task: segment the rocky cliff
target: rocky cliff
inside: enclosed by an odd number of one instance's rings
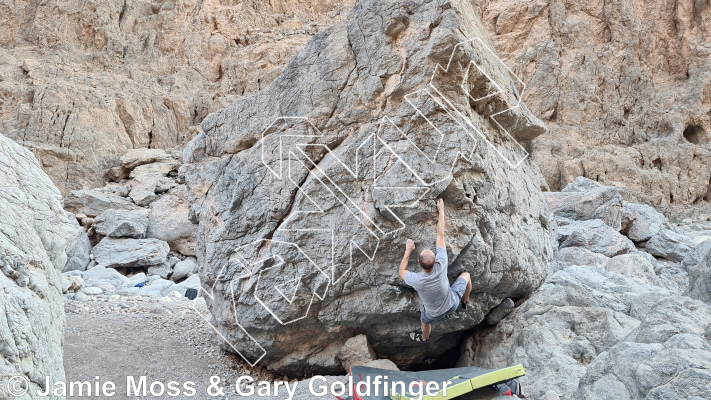
[[[336,355],[347,338],[365,333],[376,352],[405,368],[435,358],[456,346],[463,332],[481,322],[490,310],[508,298],[520,298],[531,293],[546,275],[551,256],[549,213],[540,190],[540,176],[525,152],[531,141],[546,130],[520,101],[516,80],[490,49],[489,41],[470,3],[462,1],[364,1],[356,5],[345,21],[313,37],[272,84],[259,93],[206,117],[200,134],[186,147],[182,172],[188,185],[191,213],[198,222],[197,250],[205,293],[218,333],[247,360],[292,376],[341,371]],[[396,274],[407,237],[416,239],[419,250],[433,246],[437,196],[447,203],[447,230],[450,279],[467,270],[477,277],[470,307],[437,326],[431,344],[422,347],[407,335],[418,328],[420,302],[413,289],[406,286]]]
[[[0,131],[32,150],[45,170],[63,193],[76,188],[102,186],[104,169],[120,165],[118,158],[131,148],[182,148],[197,132],[197,126],[208,113],[218,110],[236,99],[262,89],[279,74],[288,60],[314,33],[342,18],[341,11],[355,1],[250,1],[230,2],[193,0],[183,1],[95,0],[80,3],[55,1],[37,2],[23,0],[15,3],[0,2],[0,122]]]
[[[550,133],[537,142],[533,155],[552,190],[559,190],[579,175],[602,183],[627,188],[633,196],[644,202],[674,213],[692,213],[692,205],[707,209],[711,196],[711,4],[707,1],[650,2],[634,0],[569,2],[554,0],[530,1],[495,0],[474,3],[501,57],[528,86],[523,98],[532,111],[547,123]]]
[[[59,274],[67,261],[67,252],[77,238],[77,229],[70,222],[61,206],[61,196],[30,151],[0,135],[0,214],[2,218],[0,225],[0,312],[0,377],[0,398],[10,398],[7,380],[14,376],[24,377],[29,384],[29,394],[18,398],[27,399],[41,398],[36,395],[36,390],[45,386],[45,377],[60,381],[64,380],[63,353],[64,317],[62,291]],[[22,383],[12,387],[23,388]]]

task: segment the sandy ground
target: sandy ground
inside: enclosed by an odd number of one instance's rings
[[[242,398],[234,393],[234,384],[241,375],[250,375],[257,379],[281,379],[259,368],[251,368],[239,358],[219,351],[217,340],[208,324],[191,308],[192,301],[180,299],[168,302],[145,298],[122,298],[114,301],[103,297],[92,297],[89,301],[81,302],[68,300],[65,304],[67,322],[65,336],[65,359],[66,381],[91,381],[93,386],[97,375],[101,383],[108,381],[116,383],[116,394],[112,396],[91,396],[92,399],[193,399],[232,399]],[[127,396],[127,376],[134,376],[136,381],[145,375],[148,388],[154,382],[161,382],[166,385],[171,381],[179,382],[182,394],[174,397],[168,396],[168,390],[160,396],[151,396],[147,390],[147,396]],[[207,394],[211,376],[220,376],[225,395],[213,397]],[[180,385],[187,381],[195,382],[196,393],[192,398]],[[204,301],[197,299],[197,305],[204,307]],[[156,394],[160,389],[160,385],[155,385]],[[68,396],[67,399],[87,397]]]

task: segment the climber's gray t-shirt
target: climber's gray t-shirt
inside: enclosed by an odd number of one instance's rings
[[[406,272],[404,280],[417,291],[421,298],[427,313],[430,317],[437,317],[449,311],[457,302],[456,295],[451,291],[447,275],[448,261],[447,254],[445,248],[436,247],[435,263],[431,271],[427,273],[423,271],[417,272]]]

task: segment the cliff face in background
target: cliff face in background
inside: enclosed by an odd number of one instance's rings
[[[118,157],[130,148],[182,148],[199,130],[198,125],[207,114],[263,89],[279,75],[289,60],[314,33],[343,19],[355,0],[259,1],[91,1],[87,3],[32,2],[21,0],[11,6],[0,2],[0,130],[33,151],[60,191],[101,185],[103,169],[119,165]],[[533,113],[545,121],[550,130],[535,146],[534,157],[552,190],[558,190],[579,175],[629,189],[634,198],[674,213],[708,208],[711,168],[711,6],[704,0],[661,2],[591,0],[587,2],[494,0],[473,2],[500,56],[528,86],[523,98]]]
[[[0,4],[0,131],[33,151],[44,169],[63,193],[86,186],[102,186],[104,169],[120,165],[118,158],[130,148],[182,148],[198,131],[198,125],[206,115],[263,88],[277,76],[291,57],[313,34],[343,18],[340,10],[351,7],[354,1],[237,1],[193,0],[181,1],[91,0],[87,2],[59,1],[36,2],[21,0]]]
[[[495,0],[474,2],[500,56],[528,86],[523,98],[530,109],[547,123],[550,132],[536,142],[534,157],[552,190],[559,190],[576,177],[581,175],[605,184],[625,187],[639,200],[672,212],[683,212],[692,204],[709,208],[711,170],[711,3],[705,0],[657,1],[612,1],[594,0],[581,2]]]

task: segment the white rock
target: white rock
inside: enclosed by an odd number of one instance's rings
[[[37,393],[45,376],[50,376],[56,381],[63,381],[65,377],[63,362],[63,347],[64,329],[62,285],[60,276],[77,235],[76,225],[68,219],[61,203],[61,194],[41,167],[32,152],[0,134],[0,360],[0,398],[10,398],[6,391],[7,377],[18,376],[29,381],[29,393],[21,398],[29,400],[40,399]]]
[[[83,287],[81,290],[81,292],[87,295],[100,295],[104,293],[104,292],[101,288],[95,287]]]
[[[114,268],[123,267],[146,267],[165,264],[169,250],[169,246],[166,242],[156,239],[119,239],[107,237],[103,239],[94,247],[93,252],[97,263],[105,266]]]
[[[196,259],[192,257],[189,257],[184,260],[177,263],[173,268],[173,272],[171,276],[171,280],[175,281],[179,281],[183,279],[191,276],[197,273],[199,269],[199,266]]]

